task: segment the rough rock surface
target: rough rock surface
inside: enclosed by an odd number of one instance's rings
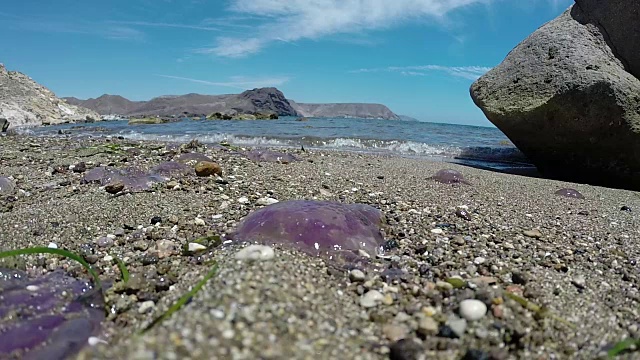
[[[489,120],[505,133],[519,149],[529,157],[544,175],[555,178],[625,188],[640,189],[640,81],[635,75],[640,64],[635,53],[629,51],[638,41],[638,2],[618,0],[603,5],[594,1],[585,0],[570,8],[557,18],[542,26],[510,52],[502,63],[477,80],[471,87],[470,92],[474,102],[481,108]]]
[[[7,119],[10,123],[10,127],[21,126],[29,126],[70,122],[94,121],[101,119],[96,112],[70,104],[59,98],[52,92],[23,73],[7,70],[4,65],[0,64],[0,119]]]

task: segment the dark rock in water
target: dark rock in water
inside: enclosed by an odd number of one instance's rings
[[[312,255],[330,254],[341,251],[354,252],[361,250],[373,257],[381,251],[384,240],[381,230],[384,220],[383,214],[378,210],[370,206],[362,204],[347,204],[325,201],[295,200],[285,201],[270,205],[255,211],[242,220],[230,237],[235,241],[246,242],[257,242],[265,244],[291,244]]]
[[[430,178],[438,182],[446,184],[463,183],[469,185],[471,184],[466,180],[464,178],[463,174],[455,170],[449,169],[440,170],[434,175]]]
[[[199,153],[184,153],[176,157],[175,161],[182,163],[192,163],[194,164],[202,161],[213,162],[213,160],[207,156],[203,154]]]
[[[10,194],[14,192],[15,188],[13,181],[6,177],[4,177],[0,176],[0,194]]]
[[[255,149],[250,151],[249,151],[244,154],[247,158],[253,161],[260,162],[276,162],[285,164],[301,160],[291,154],[279,152],[272,151],[268,150]]]
[[[511,50],[502,63],[477,80],[470,88],[472,99],[484,113],[534,164],[542,175],[558,179],[631,189],[640,189],[640,66],[640,31],[639,22],[640,4],[637,0],[577,0],[575,4],[557,18],[545,24]]]
[[[0,269],[0,333],[2,337],[0,344],[0,358],[49,359],[53,360],[70,358],[86,345],[90,337],[98,335],[101,323],[105,319],[104,302],[101,291],[84,281],[67,276],[61,271],[56,271],[37,278],[28,278],[26,274],[18,270]]]
[[[581,193],[574,189],[568,188],[563,188],[556,191],[555,194],[558,195],[562,196],[575,198],[580,199],[584,199],[584,197]]]

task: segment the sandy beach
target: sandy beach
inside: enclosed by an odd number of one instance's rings
[[[595,359],[624,338],[640,336],[639,283],[637,263],[640,258],[640,194],[636,192],[505,174],[418,159],[339,152],[287,150],[303,160],[287,164],[256,162],[212,146],[178,150],[161,143],[111,139],[42,138],[18,135],[0,138],[0,176],[13,177],[17,190],[11,199],[0,193],[0,250],[55,244],[59,247],[83,255],[105,280],[119,281],[120,273],[112,257],[122,258],[132,276],[124,291],[107,290],[108,319],[104,324],[103,343],[85,349],[77,358],[81,359]],[[262,205],[264,197],[279,200],[312,199],[371,204],[387,216],[385,235],[390,250],[360,272],[345,270],[286,246],[274,246],[275,256],[269,260],[252,262],[236,260],[241,244],[211,246],[203,254],[183,255],[183,247],[199,237],[228,234],[243,217]],[[223,178],[190,176],[178,178],[151,191],[114,196],[98,185],[81,183],[83,172],[70,169],[84,161],[87,171],[98,165],[150,167],[174,158],[181,150],[206,154],[222,167]],[[208,273],[212,260],[218,262],[219,272],[178,312],[143,335],[136,334]],[[62,267],[77,277],[89,277],[77,263],[52,255],[22,256],[24,268],[33,276]],[[470,184],[442,184],[428,178],[444,167],[462,172]],[[487,306],[487,312],[476,320],[465,320],[460,311],[462,301],[475,298]],[[372,290],[384,295],[374,307],[363,306],[363,298]],[[583,200],[554,194],[561,188],[573,188],[585,196]],[[388,278],[375,271],[383,268],[401,269]],[[514,294],[530,303],[527,308],[506,294]],[[470,215],[470,221],[455,214],[462,206]],[[460,277],[462,285],[450,279]]]

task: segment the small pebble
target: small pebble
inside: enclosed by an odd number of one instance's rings
[[[384,299],[384,295],[379,292],[380,291],[375,290],[371,290],[361,296],[360,300],[360,304],[362,307],[369,308],[375,307],[382,303]]]
[[[537,229],[531,229],[533,230],[529,230],[523,231],[523,235],[533,238],[540,238],[542,237],[542,233]]]
[[[581,290],[586,288],[586,281],[584,277],[582,276],[575,276],[571,281],[571,283],[579,289]]]
[[[249,199],[246,197],[240,197],[237,201],[238,203],[245,204],[249,202]]]
[[[485,316],[487,312],[487,306],[482,301],[474,299],[467,299],[460,302],[460,309],[459,311],[461,316],[465,319],[471,321],[479,320]]]
[[[465,319],[455,318],[454,319],[450,319],[447,323],[449,327],[458,338],[462,338],[464,336],[467,326],[467,322]]]
[[[195,218],[194,223],[196,225],[201,226],[205,226],[206,224],[206,222],[201,218]]]
[[[366,276],[364,272],[358,269],[353,269],[355,270],[351,270],[349,274],[349,277],[352,282],[364,282]]]
[[[387,324],[383,326],[382,331],[386,338],[391,341],[394,342],[399,340],[405,338],[408,333],[408,329],[405,326],[393,324]]]
[[[234,255],[237,260],[252,260],[265,261],[273,259],[275,255],[273,248],[265,245],[250,245],[240,250]]]
[[[56,249],[58,248],[57,244],[52,242],[50,242],[47,247],[49,248]]]
[[[273,198],[267,197],[263,198],[261,198],[256,201],[257,204],[266,206],[274,204],[279,202],[279,201]]]
[[[423,316],[418,323],[418,330],[417,328],[418,333],[424,336],[429,336],[436,335],[439,330],[439,325],[436,320],[431,317]]]
[[[138,309],[138,313],[143,314],[150,312],[155,306],[155,305],[154,301],[148,300],[150,301],[145,301],[140,304]]]
[[[208,248],[202,244],[190,242],[189,244],[188,242],[188,250],[190,253],[194,253],[200,251],[205,250]]]
[[[443,232],[443,230],[439,228],[434,228],[436,229],[432,229],[431,232],[431,233],[438,234],[442,234]]]
[[[486,260],[484,257],[476,257],[473,262],[475,263],[473,264],[479,265],[483,264]]]

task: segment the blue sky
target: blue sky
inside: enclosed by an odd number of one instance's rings
[[[0,11],[0,59],[9,69],[24,72],[60,96],[95,97],[105,93],[122,95],[133,100],[146,100],[158,95],[195,93],[217,94],[238,92],[255,87],[276,86],[289,98],[301,102],[374,102],[386,104],[395,112],[428,121],[483,125],[491,125],[469,98],[468,88],[475,78],[498,64],[515,45],[544,23],[554,18],[572,4],[572,0],[190,0],[114,0],[108,1],[52,0],[5,0]]]

